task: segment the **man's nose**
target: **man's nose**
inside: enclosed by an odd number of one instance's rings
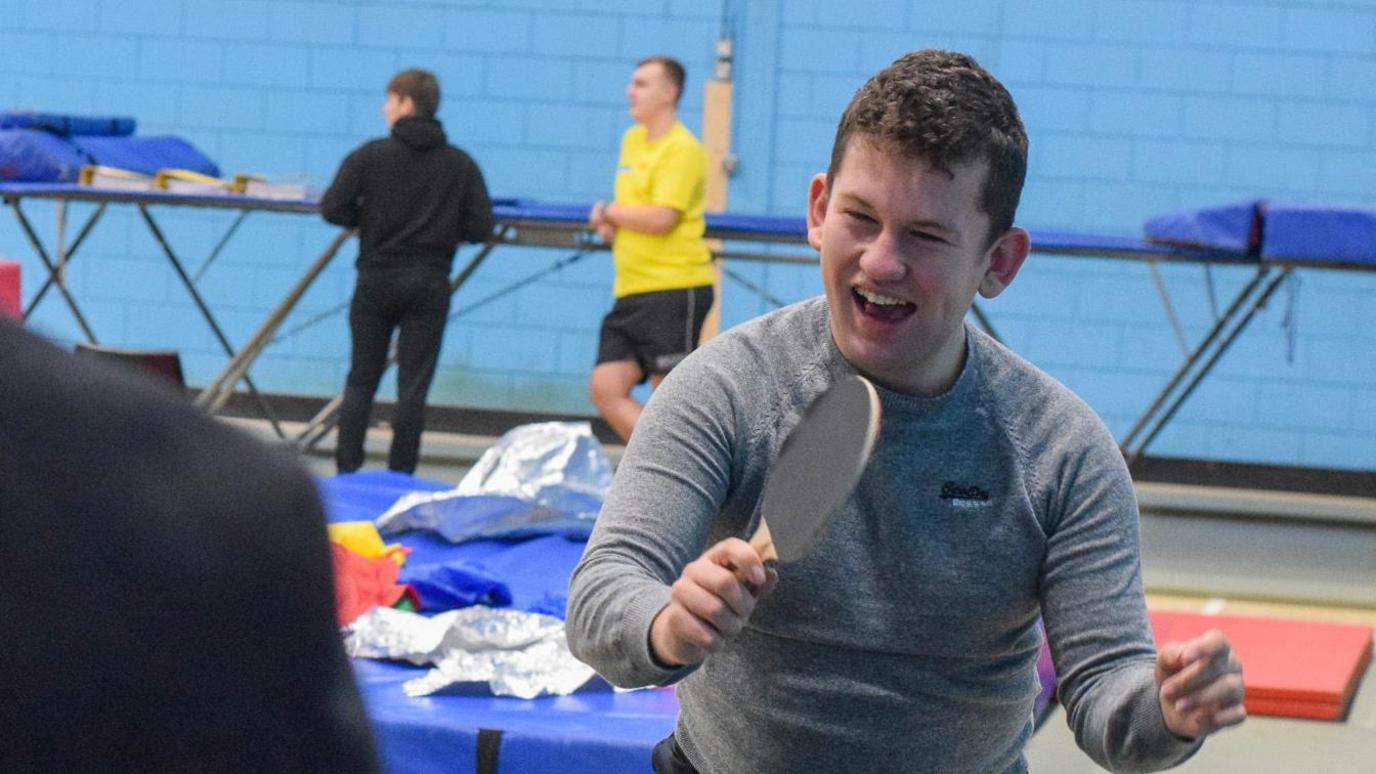
[[[878,234],[864,249],[860,257],[860,268],[871,278],[877,281],[895,281],[903,279],[907,274],[909,269],[906,257],[903,254],[897,238],[887,229]]]

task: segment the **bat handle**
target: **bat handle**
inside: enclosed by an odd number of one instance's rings
[[[755,549],[761,560],[766,563],[777,563],[778,557],[767,522],[762,517],[756,530],[748,542],[751,547]]]

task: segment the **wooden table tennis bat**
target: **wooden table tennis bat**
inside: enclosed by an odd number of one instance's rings
[[[790,431],[769,473],[763,492],[761,521],[749,542],[764,561],[787,563],[804,557],[820,538],[830,520],[851,495],[867,463],[879,431],[881,406],[875,387],[865,378],[857,375],[842,378],[809,405],[798,424]]]

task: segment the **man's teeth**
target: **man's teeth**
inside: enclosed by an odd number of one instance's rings
[[[906,303],[900,299],[889,297],[857,288],[856,292],[869,303],[886,306],[893,305],[900,305]]]

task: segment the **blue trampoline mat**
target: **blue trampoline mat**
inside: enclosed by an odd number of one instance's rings
[[[646,772],[652,746],[672,731],[679,706],[672,688],[619,693],[597,678],[574,695],[529,700],[491,696],[485,688],[451,689],[428,697],[409,698],[401,684],[424,674],[424,667],[355,658],[353,667],[388,771],[397,774],[476,772],[479,730],[501,731],[497,772],[526,774]],[[407,567],[455,561],[476,565],[505,582],[512,591],[514,609],[545,609],[555,599],[561,609],[569,578],[585,544],[554,536],[515,541],[482,540],[458,545],[419,532],[385,538],[412,548]],[[382,514],[399,497],[413,491],[443,491],[454,486],[387,471],[366,471],[318,481],[329,521],[371,520]]]
[[[479,731],[501,731],[497,772],[516,774],[642,773],[648,771],[652,746],[672,732],[679,709],[673,688],[619,692],[597,677],[573,695],[528,700],[493,696],[480,686],[455,687],[423,698],[407,698],[401,684],[425,674],[425,667],[355,658],[353,667],[384,759],[391,774],[418,774],[477,771]],[[511,587],[514,609],[540,609],[556,597],[563,608],[568,578],[581,555],[585,543],[554,536],[515,541],[485,540],[456,545],[417,532],[387,539],[413,548],[407,567],[445,561],[474,563]],[[452,485],[385,471],[369,471],[322,479],[319,484],[330,521],[369,520],[379,516],[401,496],[414,491],[443,491]],[[1045,645],[1038,674],[1044,688],[1036,703],[1036,717],[1043,718],[1056,680]]]
[[[615,692],[599,679],[573,695],[526,700],[450,690],[419,699],[406,697],[401,684],[424,674],[422,667],[355,659],[354,670],[388,771],[392,774],[476,772],[479,730],[501,730],[497,771],[513,774],[643,773],[649,771],[650,752],[655,743],[672,732],[679,705],[673,689],[654,689],[630,692]]]
[[[262,209],[306,213],[318,211],[319,200],[311,196],[300,200],[268,198],[228,193],[193,193],[162,190],[123,190],[94,187],[72,182],[0,182],[0,197],[5,199],[30,197],[80,201],[138,204],[161,204],[234,209]]]
[[[804,218],[793,216],[744,215],[725,213],[708,213],[704,216],[708,229],[723,236],[730,236],[722,232],[738,232],[742,234],[795,237],[801,240],[807,236]],[[499,219],[523,219],[556,223],[586,223],[591,208],[590,204],[544,202],[525,198],[498,198],[493,200],[494,215]]]
[[[1330,207],[1248,202],[1151,218],[1144,228],[1146,239],[1117,235],[1038,230],[1030,231],[1033,253],[1176,260],[1206,263],[1254,263],[1259,259],[1310,266],[1365,269],[1376,266],[1376,209]],[[263,209],[310,213],[319,209],[319,199],[311,194],[299,200],[266,199],[230,194],[193,194],[164,191],[123,191],[92,188],[68,183],[28,183],[0,182],[0,198],[36,197],[111,202],[190,205],[242,209]],[[794,216],[709,213],[705,216],[709,237],[730,240],[802,242],[806,239],[805,219]],[[499,221],[521,221],[571,227],[585,223],[590,204],[548,202],[521,198],[494,198],[494,214]],[[1260,248],[1255,244],[1254,215],[1264,205],[1267,237]]]

